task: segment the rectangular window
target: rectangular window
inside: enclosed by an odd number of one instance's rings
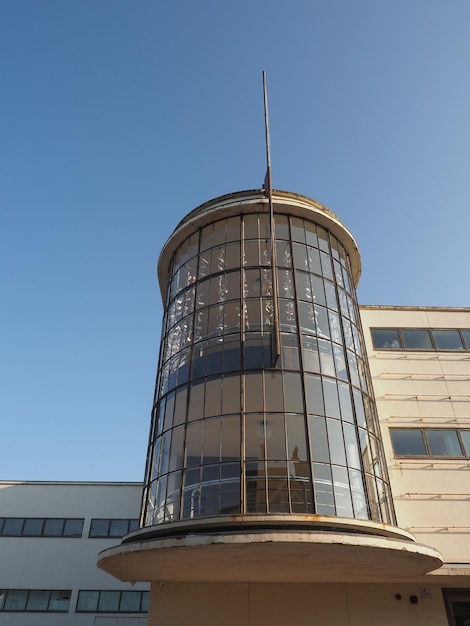
[[[422,431],[418,429],[391,429],[391,435],[395,454],[399,456],[422,456],[427,454]]]
[[[62,536],[65,519],[47,519],[44,526],[44,536]]]
[[[111,520],[110,533],[109,533],[111,537],[123,537],[128,531],[128,520],[120,520],[114,519],[116,520]]]
[[[374,349],[379,350],[417,350],[470,351],[470,329],[429,329],[403,328],[371,328],[371,335]]]
[[[22,535],[25,536],[39,536],[42,534],[44,522],[44,519],[40,518],[33,518],[29,519],[26,519],[24,525]]]
[[[76,612],[91,612],[114,613],[144,613],[148,612],[148,591],[117,591],[105,590],[101,591],[97,590],[81,590],[78,594],[78,598],[76,608]]]
[[[83,519],[66,519],[64,528],[63,535],[69,537],[80,537],[82,536],[84,521]]]
[[[22,590],[0,590],[0,612],[68,612],[70,603],[71,590]]]
[[[26,537],[81,537],[84,523],[84,519],[44,518],[5,518],[0,520],[0,535],[17,537],[21,536]]]
[[[437,350],[462,350],[464,349],[462,341],[460,334],[458,330],[446,329],[434,329],[432,333]]]
[[[424,329],[403,329],[402,334],[404,341],[405,346],[407,349],[426,350],[432,350],[433,348],[428,330]]]
[[[2,534],[5,536],[21,536],[24,522],[24,518],[7,518],[5,520]]]
[[[431,456],[463,456],[461,448],[458,439],[457,432],[454,430],[446,430],[440,429],[438,430],[427,430],[426,435],[428,440]]]
[[[101,591],[98,606],[98,612],[115,612],[119,611],[120,591]]]
[[[470,430],[461,430],[460,433],[465,453],[465,456],[470,457]]]
[[[444,429],[424,429],[412,428],[404,429],[392,428],[390,432],[394,450],[396,456],[423,457],[445,457],[460,458],[465,457],[470,458],[470,430]]]
[[[448,623],[457,626],[470,626],[470,593],[468,589],[442,589],[445,603],[448,620]]]
[[[46,590],[33,590],[29,592],[26,608],[27,611],[47,611],[49,600],[50,592]]]
[[[4,606],[4,611],[25,611],[26,607],[28,595],[28,590],[8,590],[7,595]]]
[[[76,609],[77,612],[96,612],[98,605],[100,591],[79,591]]]
[[[403,348],[399,334],[397,329],[371,329],[371,333],[374,347],[376,349],[401,349]]]
[[[110,537],[119,538],[137,529],[138,527],[138,519],[102,519],[96,518],[91,520],[89,535],[90,538],[97,538]]]

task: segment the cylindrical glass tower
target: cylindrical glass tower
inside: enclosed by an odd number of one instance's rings
[[[355,291],[360,273],[360,256],[354,238],[335,215],[321,204],[298,194],[274,191],[273,202],[275,230],[272,238],[268,203],[262,191],[247,191],[217,198],[193,210],[178,226],[162,250],[158,270],[165,310],[148,452],[141,525],[162,531],[177,522],[180,527],[227,518],[248,524],[253,516],[278,517],[312,523],[343,523],[354,519],[396,525],[384,459]]]

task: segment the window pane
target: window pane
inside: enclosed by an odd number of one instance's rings
[[[266,458],[273,459],[273,460],[286,458],[286,443],[285,428],[284,415],[280,414],[268,414],[266,417],[266,437],[267,451]]]
[[[288,459],[295,461],[307,461],[307,452],[305,424],[304,415],[286,415],[287,437],[288,445],[287,443]]]
[[[202,443],[202,425],[201,421],[199,421],[188,425],[186,435],[186,466],[189,467],[199,465],[201,461]]]
[[[240,513],[240,490],[239,467],[234,464],[227,464],[222,467],[222,482],[220,486],[220,512],[223,514],[233,514]],[[238,472],[237,477],[229,482],[224,480],[224,469],[228,473]]]
[[[284,377],[285,411],[293,413],[302,413],[304,409],[303,404],[303,395],[300,374],[285,372]]]
[[[344,423],[343,426],[344,437],[345,441],[348,466],[357,469],[361,469],[360,456],[357,437],[356,434],[356,430],[353,425]]]
[[[89,536],[92,537],[104,537],[108,536],[109,520],[107,519],[92,519],[91,524]]]
[[[292,369],[299,370],[300,368],[298,344],[298,338],[296,335],[286,334],[281,334],[281,342],[282,346],[281,353],[282,367],[285,369]]]
[[[196,420],[202,418],[203,416],[204,397],[205,391],[205,384],[206,383],[202,382],[197,384],[193,384],[191,387],[189,407],[189,411],[188,420]]]
[[[334,485],[334,490],[336,506],[336,513],[338,516],[351,517],[353,516],[352,504],[348,473],[346,468],[333,466],[332,469]]]
[[[462,350],[463,346],[459,332],[456,330],[433,330],[432,332],[437,349],[444,350]]]
[[[257,412],[263,410],[263,383],[262,374],[247,374],[245,377],[245,410],[248,412]]]
[[[11,536],[20,536],[21,534],[24,518],[6,518],[5,521],[2,535]]]
[[[4,610],[19,611],[23,611],[25,610],[28,594],[28,590],[10,590],[7,592],[7,596],[4,607]]]
[[[43,536],[61,536],[63,531],[64,523],[64,519],[46,519],[44,527]]]
[[[331,466],[314,463],[314,484],[316,507],[316,512],[319,514],[324,514],[335,515],[335,510],[331,470]]]
[[[50,592],[46,590],[33,590],[30,591],[26,608],[27,611],[46,611],[48,608],[49,600],[49,596]]]
[[[322,266],[320,260],[320,254],[318,250],[309,246],[308,249],[309,268],[310,272],[321,275],[322,273]]]
[[[326,427],[326,422],[324,417],[309,416],[311,452],[312,460],[320,462],[324,462],[328,463],[330,461],[329,454],[328,441]]]
[[[245,422],[246,437],[245,446],[245,455],[246,461],[265,458],[265,447],[264,426],[263,415],[261,414],[246,415]]]
[[[148,612],[149,608],[149,595],[150,595],[148,591],[143,591],[142,594],[141,610],[144,612]]]
[[[107,612],[115,612],[119,610],[120,591],[101,591],[98,606],[98,611]]]
[[[427,455],[421,430],[415,429],[392,429],[390,432],[396,456],[397,455]]]
[[[274,216],[275,220],[275,231],[277,239],[289,239],[289,231],[288,220],[287,216],[277,214]]]
[[[121,591],[120,612],[139,612],[140,610],[141,592],[137,591]]]
[[[84,519],[67,519],[65,522],[64,532],[64,536],[71,536],[80,537],[83,531]]]
[[[397,329],[371,329],[371,333],[374,347],[376,349],[401,349],[401,343],[398,331]]]
[[[137,519],[133,519],[129,520],[129,532],[132,532],[138,529],[139,527],[139,520]]]
[[[367,504],[361,472],[353,470],[349,470],[349,474],[351,487],[351,491],[354,509],[355,513],[355,517],[364,519],[368,518]]]
[[[235,413],[240,413],[241,404],[240,395],[240,378],[237,374],[236,376],[224,376],[223,382],[222,413],[224,415]]]
[[[466,456],[470,456],[470,430],[461,430],[460,432],[463,442],[465,450]]]
[[[305,243],[305,230],[303,220],[298,218],[292,217],[291,220],[291,225],[292,239],[301,243]]]
[[[324,415],[324,406],[321,380],[319,376],[307,375],[305,381],[308,412],[319,415]]]
[[[406,349],[412,349],[433,350],[432,346],[429,331],[424,329],[403,329],[402,332]]]
[[[205,404],[204,417],[217,416],[221,414],[222,390],[222,382],[220,378],[207,381],[206,386]]]
[[[462,453],[458,439],[457,432],[454,430],[426,430],[426,434],[430,448],[431,455],[442,456],[462,456]]]
[[[305,371],[318,372],[320,371],[320,362],[317,342],[316,338],[306,336],[302,336],[302,351],[303,363]]]
[[[470,350],[470,330],[462,330],[462,334],[463,334],[467,349],[468,350]]]
[[[121,537],[127,534],[128,524],[128,520],[121,520],[115,519],[111,520],[110,531],[109,536],[114,537]]]
[[[76,611],[96,611],[98,605],[99,591],[79,591]]]
[[[331,462],[340,465],[346,465],[345,447],[343,437],[342,425],[340,421],[333,419],[327,419],[327,425]]]
[[[341,411],[341,416],[343,421],[351,422],[351,424],[354,420],[352,408],[350,390],[349,385],[339,382],[338,384],[339,396]]]
[[[44,524],[44,519],[40,518],[31,518],[26,520],[23,529],[23,533],[22,531],[23,536],[40,536],[42,532],[43,522]]]
[[[328,378],[323,378],[323,387],[325,407],[325,414],[331,417],[340,418],[340,413],[338,395],[336,381]]]
[[[221,462],[240,460],[240,416],[238,415],[231,417],[224,417],[221,421]]]
[[[214,419],[209,419],[204,421],[203,436],[203,464],[207,465],[219,462],[220,452],[220,418],[216,418]]]
[[[70,603],[71,591],[65,590],[61,590],[57,591],[51,591],[50,596],[49,611],[68,612]]]

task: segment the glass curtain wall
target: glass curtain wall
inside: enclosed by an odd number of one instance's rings
[[[173,254],[167,289],[160,358],[152,418],[141,526],[213,516],[241,514],[316,514],[395,523],[384,462],[356,298],[347,253],[337,238],[316,223],[284,214],[275,213],[275,256],[281,348],[281,356],[274,368],[271,347],[273,323],[273,276],[268,213],[250,213],[217,220],[188,236]]]

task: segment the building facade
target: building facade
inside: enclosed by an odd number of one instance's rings
[[[424,604],[433,604],[436,612],[435,623],[454,626],[469,626],[470,620],[470,308],[461,308],[362,306],[361,313],[374,389],[398,522],[401,527],[407,528],[420,542],[436,547],[443,556],[444,566],[420,578],[417,593]]]
[[[467,626],[470,620],[465,525],[467,487],[455,489],[449,484],[450,466],[457,480],[466,479],[468,434],[459,425],[443,428],[455,402],[464,413],[468,311],[462,311],[459,320],[428,310],[429,330],[415,309],[358,308],[355,292],[362,264],[354,238],[332,211],[312,200],[293,193],[274,191],[272,205],[261,190],[220,197],[193,210],[177,227],[160,254],[158,273],[165,308],[162,339],[149,442],[140,529],[126,536],[121,544],[100,554],[99,566],[122,580],[151,580],[150,625],[188,623],[262,626],[269,624],[409,624]],[[420,381],[420,364],[426,372],[441,368],[445,388],[461,384],[457,393],[426,399],[438,378]],[[415,427],[410,402],[399,398],[420,385],[426,389],[412,407],[424,421]],[[429,345],[416,337],[412,330],[428,332]],[[458,320],[460,347],[452,332]],[[436,500],[442,503],[430,518],[429,511]],[[426,411],[433,404],[435,426]],[[448,515],[442,525],[439,509]]]
[[[181,626],[191,624],[209,626],[376,626],[470,626],[470,308],[358,306],[355,292],[362,266],[355,238],[332,212],[312,199],[286,192],[274,192],[272,212],[263,191],[248,191],[217,198],[195,209],[177,226],[160,255],[158,273],[164,304],[163,330],[152,414],[144,485],[116,483],[2,483],[0,491],[0,625]]]
[[[95,567],[97,554],[137,527],[142,488],[141,483],[107,483],[23,482],[1,481],[0,487],[0,626],[147,626],[149,585],[145,583],[130,584],[117,581]]]

